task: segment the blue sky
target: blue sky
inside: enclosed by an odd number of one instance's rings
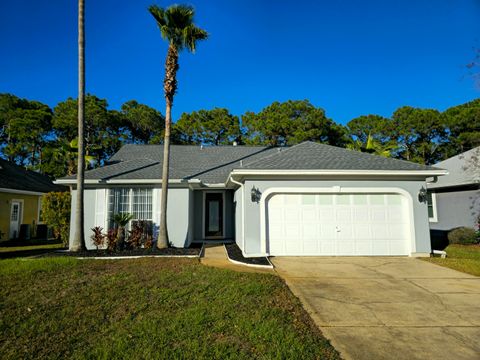
[[[465,65],[474,59],[474,47],[480,47],[480,0],[405,0],[295,1],[277,0],[193,0],[189,3],[196,8],[196,23],[210,32],[210,40],[200,44],[195,55],[182,53],[180,58],[179,87],[174,106],[174,120],[183,112],[224,106],[239,115],[246,111],[258,111],[272,102],[293,99],[308,99],[315,105],[325,109],[328,116],[342,124],[359,115],[372,113],[388,116],[398,107],[404,105],[443,109],[480,97],[480,91],[468,74]],[[0,91],[44,102],[51,106],[77,93],[77,13],[76,0],[17,0],[0,2]],[[86,0],[87,72],[87,91],[108,100],[111,108],[118,108],[125,101],[134,99],[165,112],[162,89],[163,67],[167,47],[146,8],[154,2],[163,7],[172,3],[138,0]]]

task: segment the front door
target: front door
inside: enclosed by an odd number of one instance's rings
[[[18,238],[21,219],[21,202],[17,201],[13,201],[11,202],[10,223],[10,229],[9,238],[11,239]]]
[[[205,238],[224,238],[223,219],[223,193],[205,193]]]

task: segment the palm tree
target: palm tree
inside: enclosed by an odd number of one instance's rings
[[[162,180],[161,213],[159,235],[157,243],[157,248],[164,248],[168,247],[167,215],[167,199],[169,172],[170,143],[171,121],[171,109],[173,105],[173,101],[177,88],[177,83],[176,74],[179,68],[178,60],[180,50],[186,49],[194,54],[197,41],[207,39],[208,33],[194,24],[194,11],[193,7],[185,5],[173,5],[165,9],[153,5],[149,7],[149,11],[156,21],[163,39],[167,40],[169,44],[165,65],[164,90],[164,94],[166,101],[166,108],[163,161]]]
[[[84,35],[85,25],[84,18],[85,0],[78,0],[78,150],[77,173],[77,190],[75,222],[75,232],[73,240],[70,246],[70,251],[77,251],[85,249],[84,218],[84,181],[85,159],[84,154],[85,150],[84,143],[85,103],[85,39]]]
[[[117,243],[116,245],[117,249],[121,250],[124,248],[125,242],[125,228],[133,217],[133,215],[128,213],[119,213],[114,215],[113,220],[114,222],[117,226]]]

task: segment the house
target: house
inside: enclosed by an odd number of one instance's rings
[[[41,210],[42,196],[46,193],[53,191],[65,191],[65,187],[56,185],[46,176],[23,168],[4,159],[0,159],[0,239],[5,240],[18,238],[21,234],[21,224],[29,225],[32,230],[36,225],[41,224]],[[30,233],[25,233],[24,236],[29,237]]]
[[[458,227],[467,227],[474,228],[476,224],[477,219],[480,214],[480,147],[478,147],[438,163],[435,166],[448,170],[449,174],[434,181],[428,183],[429,203],[428,202],[430,226],[432,230],[445,232]]]
[[[236,146],[171,146],[171,155],[167,223],[172,247],[185,247],[195,242],[232,240],[236,242],[246,257],[267,256],[342,255],[390,255],[427,256],[431,251],[429,233],[428,210],[426,202],[426,178],[447,174],[445,170],[311,142],[305,142],[288,148]],[[85,191],[85,233],[91,235],[91,228],[98,225],[105,229],[112,227],[112,217],[115,213],[128,212],[134,215],[134,219],[159,223],[163,150],[162,145],[124,145],[105,166],[86,172]],[[73,189],[71,239],[74,233],[75,188]],[[75,178],[58,179],[59,184],[75,185]],[[94,249],[93,244],[87,243],[88,249]]]

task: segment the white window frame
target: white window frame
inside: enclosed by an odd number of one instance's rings
[[[433,215],[431,218],[429,215],[429,222],[433,223],[437,223],[438,221],[437,205],[436,198],[436,194],[435,192],[431,192],[432,204],[432,209]],[[427,212],[428,210],[428,199],[427,201]]]
[[[202,213],[202,230],[203,238],[205,239],[212,240],[216,240],[225,239],[226,235],[226,227],[225,229],[226,221],[226,210],[225,195],[225,191],[219,190],[215,191],[203,191]],[[206,236],[205,215],[206,211],[206,194],[209,193],[221,193],[222,195],[222,200],[223,222],[222,220],[223,226],[223,230],[222,228],[223,233],[222,236]]]
[[[117,189],[128,189],[128,213],[134,215],[133,212],[134,187],[119,187],[117,188],[112,188],[108,189],[108,192],[106,198],[107,205],[106,208],[106,227],[108,228],[111,220],[110,215],[111,215],[109,210],[110,208],[110,200],[111,192]],[[154,196],[154,189],[146,187],[145,188],[139,187],[135,187],[135,188],[151,190],[151,204],[152,208],[151,211],[151,218],[147,219],[142,219],[132,218],[127,225],[127,229],[131,229],[131,225],[132,221],[136,221],[143,220],[155,222],[155,216],[154,212],[155,210],[154,205],[155,207]],[[114,210],[112,214],[115,214]]]

